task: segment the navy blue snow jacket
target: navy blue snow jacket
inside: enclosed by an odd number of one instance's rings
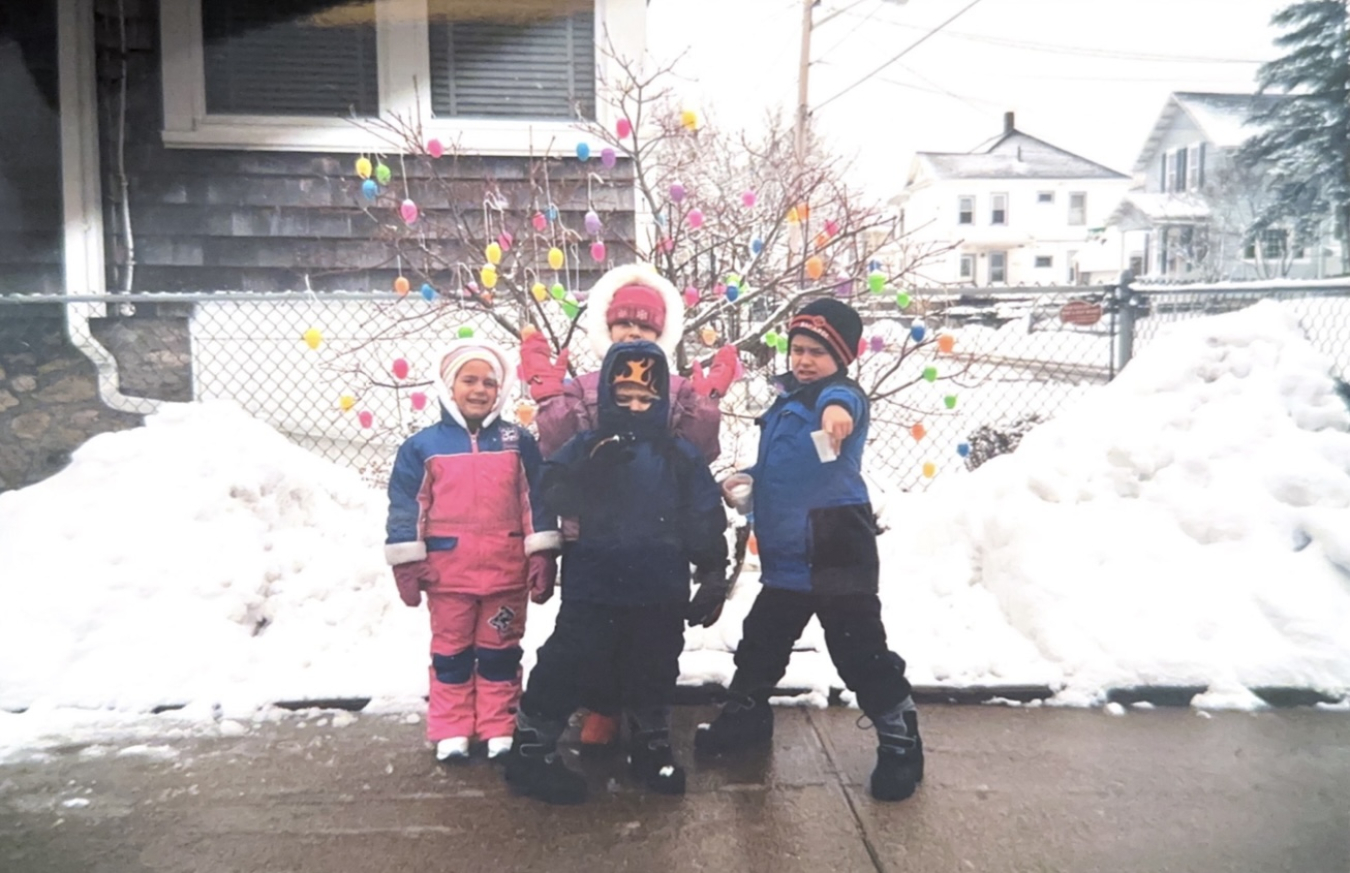
[[[663,351],[652,342],[615,343],[606,354],[599,381],[598,428],[577,434],[545,462],[543,474],[544,501],[551,512],[579,520],[579,537],[564,544],[561,574],[562,600],[625,606],[683,604],[690,598],[691,568],[725,570],[727,561],[726,518],[718,487],[701,452],[692,443],[669,434],[669,370]],[[655,382],[661,396],[649,409],[637,414],[615,404],[610,382],[616,369],[634,357],[656,358]]]
[[[860,469],[869,427],[869,405],[863,390],[842,372],[803,386],[790,373],[776,378],[781,395],[759,421],[762,428],[756,464],[745,471],[753,477],[754,524],[762,570],[760,582],[769,587],[820,594],[876,593],[878,585],[877,529],[868,491]],[[821,462],[810,434],[821,429],[821,416],[826,406],[834,404],[844,407],[854,419],[853,431],[843,442],[836,461]]]

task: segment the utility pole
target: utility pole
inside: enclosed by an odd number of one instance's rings
[[[804,163],[806,148],[806,136],[809,113],[809,75],[811,59],[811,45],[813,26],[813,8],[816,0],[802,0],[802,18],[798,82],[798,103],[795,130],[795,156],[799,164]]]

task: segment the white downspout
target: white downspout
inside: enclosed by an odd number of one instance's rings
[[[99,155],[93,0],[58,0],[58,46],[62,184],[64,233],[63,242],[64,292],[70,296],[106,295],[107,291],[105,277]],[[67,332],[72,344],[94,363],[97,373],[99,396],[104,405],[115,411],[145,414],[157,411],[160,402],[121,394],[117,363],[111,352],[93,338],[89,319],[106,315],[106,303],[66,303]]]

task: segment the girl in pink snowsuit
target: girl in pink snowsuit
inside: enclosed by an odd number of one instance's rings
[[[589,340],[597,356],[602,360],[613,343],[643,339],[657,343],[672,361],[682,339],[684,324],[684,301],[676,287],[645,263],[614,267],[599,278],[589,292],[584,316]],[[568,350],[562,349],[555,361],[545,336],[536,332],[521,341],[522,374],[538,407],[536,421],[542,453],[550,457],[578,432],[597,429],[599,370],[567,379]],[[728,345],[717,351],[707,375],[696,362],[691,380],[671,373],[669,432],[692,443],[710,463],[720,454],[720,400],[735,377],[738,364],[735,348]],[[582,746],[606,747],[617,740],[618,720],[614,714],[590,711],[581,725]],[[563,521],[568,539],[576,539],[570,522]]]
[[[480,340],[457,341],[438,360],[441,421],[416,433],[401,445],[390,477],[386,551],[403,602],[415,608],[426,591],[432,634],[427,738],[436,745],[438,760],[466,759],[473,736],[486,741],[490,758],[510,750],[515,708],[521,692],[521,648],[527,596],[542,604],[552,594],[561,542],[554,519],[545,514],[537,492],[542,458],[534,438],[525,429],[499,420],[506,398],[503,379],[511,370],[504,350]]]

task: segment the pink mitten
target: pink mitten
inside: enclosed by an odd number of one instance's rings
[[[723,345],[714,356],[706,376],[699,361],[694,363],[692,373],[692,380],[695,392],[702,396],[717,398],[724,396],[735,378],[738,361],[737,351],[734,345]]]
[[[418,607],[421,603],[421,593],[422,589],[439,581],[439,576],[427,561],[415,561],[394,565],[392,569],[400,597],[408,607]]]
[[[520,371],[529,388],[532,399],[539,402],[563,393],[564,380],[567,375],[568,349],[562,350],[554,361],[548,341],[541,333],[535,332],[524,339],[521,344],[521,358]]]
[[[558,551],[548,550],[532,553],[527,560],[527,581],[531,600],[537,604],[543,604],[550,599],[554,591],[558,570]]]

